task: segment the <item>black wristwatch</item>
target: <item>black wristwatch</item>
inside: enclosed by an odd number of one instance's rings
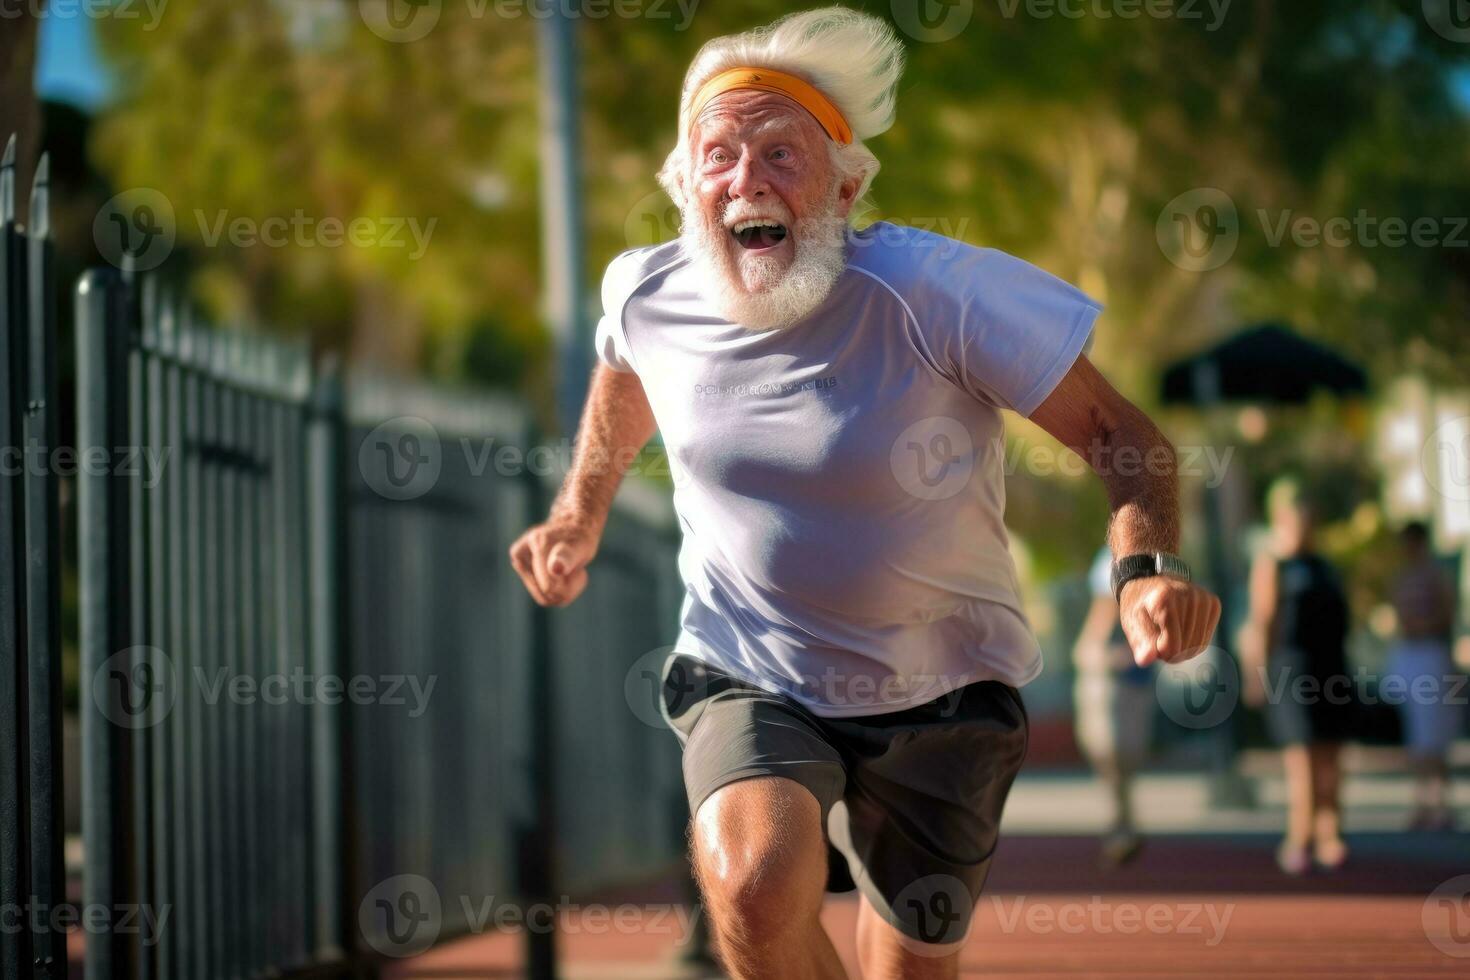
[[[1111,569],[1111,586],[1116,601],[1121,601],[1121,591],[1128,582],[1135,579],[1156,576],[1165,576],[1189,582],[1192,577],[1188,564],[1177,555],[1163,552],[1130,555],[1114,560]]]

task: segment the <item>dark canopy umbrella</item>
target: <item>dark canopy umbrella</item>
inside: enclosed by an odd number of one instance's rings
[[[1222,401],[1242,401],[1294,404],[1305,403],[1316,390],[1342,395],[1362,394],[1368,389],[1365,371],[1329,347],[1303,338],[1281,324],[1265,323],[1245,329],[1210,348],[1170,365],[1163,374],[1162,392],[1164,403],[1204,405]]]

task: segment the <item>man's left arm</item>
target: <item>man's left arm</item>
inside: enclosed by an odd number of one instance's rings
[[[1030,418],[1051,435],[1087,460],[1105,484],[1111,511],[1107,540],[1115,558],[1139,553],[1178,552],[1180,532],[1177,467],[1175,450],[1149,418],[1117,392],[1083,354]],[[1128,581],[1120,596],[1120,619],[1139,666],[1155,661],[1180,662],[1200,654],[1212,637],[1220,616],[1219,598],[1198,585],[1160,575]]]

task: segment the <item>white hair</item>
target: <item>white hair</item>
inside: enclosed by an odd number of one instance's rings
[[[880,164],[863,142],[886,131],[894,120],[897,84],[903,71],[904,49],[890,27],[879,18],[838,5],[786,15],[767,26],[710,40],[699,50],[686,74],[681,93],[678,142],[657,176],[660,184],[682,212],[687,202],[684,186],[690,166],[691,101],[705,81],[725,70],[741,67],[766,68],[799,76],[819,89],[842,113],[852,130],[855,141],[844,147],[832,142],[832,157],[839,179],[859,177],[859,200],[868,190]]]

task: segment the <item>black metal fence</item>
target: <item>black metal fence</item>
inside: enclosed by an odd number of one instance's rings
[[[636,683],[671,635],[676,609],[675,534],[666,501],[633,493],[615,509],[587,594],[571,611],[548,612],[532,605],[505,558],[511,540],[544,513],[564,455],[539,442],[519,407],[477,395],[347,376],[290,342],[205,325],[151,276],[102,268],[84,274],[76,289],[76,455],[84,910],[105,910],[108,920],[85,925],[88,978],[239,978],[304,972],[367,975],[383,962],[483,926],[465,913],[494,896],[547,905],[671,869],[682,859],[684,819],[676,743],[637,700],[656,685]],[[57,467],[40,467],[0,482],[0,626],[3,807],[0,816],[5,903],[58,906],[64,901],[60,838]],[[6,216],[1,418],[5,446],[55,446],[55,292],[46,279],[44,162],[25,237]],[[65,931],[50,927],[3,936],[3,979],[65,974]],[[527,975],[554,976],[554,937],[529,930]]]
[[[37,167],[25,221],[17,221],[14,169],[16,142],[12,136],[0,161],[0,384],[4,390],[0,402],[0,506],[0,911],[6,918],[0,933],[0,976],[61,978],[66,970],[65,935],[44,925],[65,900],[62,857],[60,744],[62,725],[58,497],[49,462],[57,445],[56,399],[57,381],[51,244],[48,233],[48,160],[43,155]]]

